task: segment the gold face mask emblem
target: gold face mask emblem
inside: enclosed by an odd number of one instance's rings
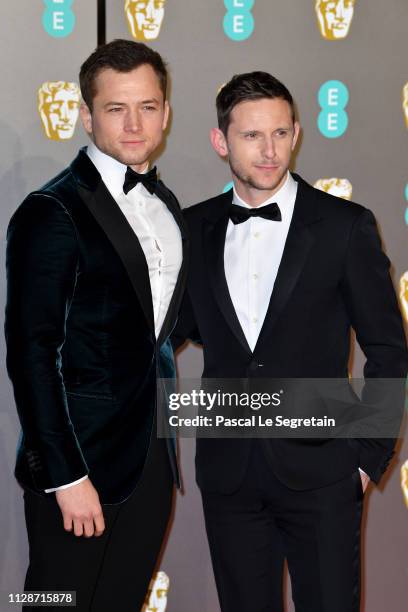
[[[129,30],[134,39],[141,41],[148,41],[157,39],[159,35],[164,16],[166,0],[126,0],[124,9]]]
[[[149,592],[148,600],[142,610],[142,612],[165,612],[167,605],[167,596],[170,581],[165,572],[159,571],[154,577],[151,582]]]
[[[347,37],[353,17],[354,13],[355,0],[316,0],[315,9],[319,27],[321,34],[326,40],[337,40]]]
[[[43,127],[47,138],[56,141],[63,141],[72,138],[75,128],[79,113],[80,99],[80,91],[79,86],[75,83],[60,81],[55,82],[44,82],[38,91],[38,109]]]
[[[352,194],[352,186],[348,179],[332,178],[322,178],[324,179],[319,179],[315,182],[314,187],[330,194],[341,198],[347,200],[351,200]]]

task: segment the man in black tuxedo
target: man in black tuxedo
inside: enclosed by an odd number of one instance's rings
[[[217,95],[218,129],[211,130],[211,143],[219,155],[228,159],[235,185],[230,191],[188,209],[185,215],[191,234],[191,261],[186,295],[174,336],[175,347],[188,338],[202,343],[204,351],[204,377],[216,379],[252,379],[251,386],[256,387],[255,378],[347,379],[351,326],[366,357],[365,378],[406,378],[408,358],[401,318],[389,272],[389,261],[382,251],[374,217],[368,209],[316,190],[288,169],[299,132],[291,94],[283,84],[265,72],[236,75]],[[197,439],[196,476],[202,493],[207,531],[222,612],[282,611],[282,575],[284,559],[288,561],[296,612],[356,612],[359,608],[359,535],[363,494],[369,480],[378,482],[393,453],[394,439],[362,439],[247,439]]]
[[[8,231],[7,258],[8,289],[6,315],[7,363],[22,427],[15,474],[25,491],[25,509],[31,559],[25,583],[26,590],[77,591],[77,610],[98,612],[135,611],[141,609],[170,514],[174,485],[178,480],[174,440],[157,439],[156,378],[174,376],[175,369],[169,334],[174,327],[186,278],[186,236],[177,199],[157,177],[155,168],[147,172],[149,160],[161,142],[170,111],[166,96],[167,71],[160,55],[143,44],[119,39],[97,49],[84,63],[79,74],[82,94],[81,118],[92,143],[81,150],[70,166],[40,189],[29,194],[13,216]]]

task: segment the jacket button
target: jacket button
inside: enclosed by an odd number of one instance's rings
[[[251,361],[249,365],[249,370],[251,371],[255,371],[259,368],[263,367],[264,365],[265,364],[261,363],[255,361]]]

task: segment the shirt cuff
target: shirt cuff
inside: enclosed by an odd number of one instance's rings
[[[369,477],[367,473],[363,470],[360,468],[358,468],[361,474],[363,474],[368,477]]]
[[[51,493],[60,490],[66,489],[78,484],[82,482],[88,478],[88,475],[85,475],[85,476],[73,482],[54,488],[46,489],[45,492],[47,493]]]

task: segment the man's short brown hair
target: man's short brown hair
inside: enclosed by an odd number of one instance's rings
[[[226,135],[231,120],[230,116],[234,107],[241,102],[257,100],[265,98],[273,99],[279,98],[287,101],[290,107],[293,123],[295,120],[295,111],[293,98],[286,86],[273,76],[268,73],[260,71],[236,75],[220,89],[216,99],[216,105],[219,129]]]
[[[133,70],[142,65],[147,64],[151,66],[157,75],[163,95],[166,100],[167,80],[167,71],[165,63],[159,53],[142,43],[123,39],[117,39],[110,42],[97,48],[85,61],[81,67],[79,77],[81,91],[83,99],[87,106],[92,111],[93,100],[96,94],[96,88],[95,83],[97,75],[104,69],[112,69],[116,71],[125,73]]]

